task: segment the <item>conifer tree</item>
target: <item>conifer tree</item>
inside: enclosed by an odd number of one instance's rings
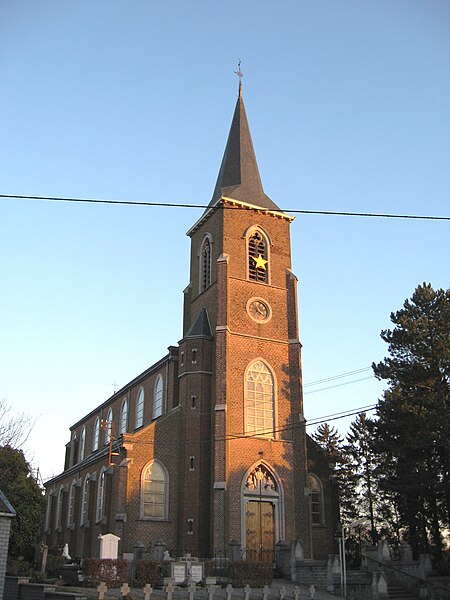
[[[343,440],[340,436],[338,430],[326,423],[320,425],[312,435],[313,438],[329,456],[329,462],[333,470],[333,474],[338,485],[339,493],[340,512],[341,524],[346,525],[358,518],[356,495],[356,480],[349,461],[344,451],[343,444]]]
[[[373,367],[376,377],[388,381],[388,387],[377,407],[378,418],[375,423],[372,447],[377,454],[384,457],[383,467],[379,472],[379,482],[382,489],[393,496],[399,514],[401,524],[406,530],[408,539],[416,553],[433,550],[438,559],[442,556],[442,530],[450,526],[450,290],[435,290],[428,284],[419,285],[410,300],[406,300],[402,309],[390,315],[395,328],[381,332],[382,339],[389,344],[389,356]]]

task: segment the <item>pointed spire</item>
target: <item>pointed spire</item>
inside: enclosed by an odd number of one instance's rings
[[[239,86],[239,93],[225,151],[213,195],[209,206],[213,206],[222,195],[243,202],[261,207],[270,210],[280,211],[279,207],[264,193],[259,173],[242,95],[242,82],[240,77]]]

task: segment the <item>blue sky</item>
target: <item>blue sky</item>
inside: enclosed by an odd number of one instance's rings
[[[208,204],[216,180],[237,95],[236,62],[242,59],[244,98],[265,192],[283,209],[344,211],[449,216],[450,164],[450,4],[446,1],[222,1],[71,1],[3,0],[0,4],[0,193],[194,204]],[[154,362],[181,338],[182,291],[188,282],[189,239],[184,234],[200,215],[199,209],[129,207],[0,199],[0,397],[38,419],[27,446],[27,455],[46,477],[61,470],[69,426],[112,394],[114,381],[120,387]],[[388,353],[378,335],[420,282],[428,281],[436,288],[449,286],[449,221],[397,220],[301,215],[291,225],[293,268],[299,279],[299,312],[305,384],[367,367]],[[375,403],[384,387],[372,379],[348,383],[371,375],[367,372],[305,389],[306,416],[310,419]],[[344,432],[347,422],[335,421]],[[336,383],[349,384],[319,391]]]

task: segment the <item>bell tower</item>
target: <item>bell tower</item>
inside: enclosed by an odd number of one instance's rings
[[[185,291],[183,337],[180,343],[180,405],[185,412],[183,442],[185,450],[181,469],[181,485],[186,489],[188,478],[183,481],[183,469],[195,452],[202,476],[195,480],[196,500],[186,491],[186,500],[180,522],[180,531],[189,519],[194,523],[190,536],[199,536],[200,546],[211,553],[226,552],[230,541],[238,541],[245,556],[258,560],[273,560],[274,545],[279,541],[301,540],[307,557],[311,543],[308,500],[305,496],[306,478],[306,440],[302,399],[301,348],[298,331],[296,277],[291,271],[290,224],[293,218],[282,211],[264,192],[249,129],[240,83],[238,97],[224,154],[213,195],[207,209],[188,233],[191,238],[190,282]],[[200,514],[198,501],[207,488],[209,496],[209,512]],[[185,537],[181,547],[189,551],[189,538]],[[198,390],[195,396],[196,409],[192,409],[193,389]]]

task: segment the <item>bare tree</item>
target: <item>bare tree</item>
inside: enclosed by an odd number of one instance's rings
[[[14,449],[19,449],[25,444],[35,424],[36,419],[24,413],[15,413],[11,405],[4,399],[0,399],[0,446],[8,446]]]

